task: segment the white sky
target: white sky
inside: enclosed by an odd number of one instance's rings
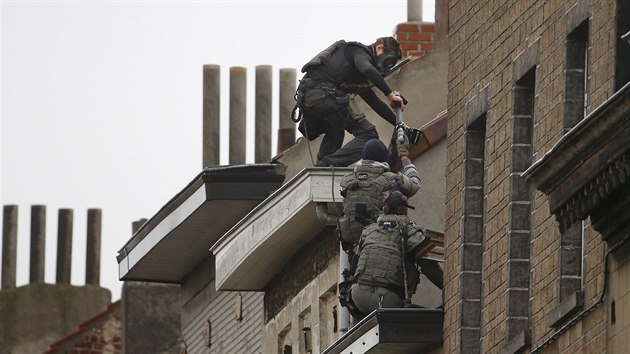
[[[102,208],[101,285],[111,290],[113,300],[120,298],[121,283],[118,279],[116,254],[130,237],[132,221],[153,216],[167,201],[186,186],[202,170],[202,65],[220,64],[222,77],[221,164],[228,164],[227,147],[229,92],[229,66],[245,66],[248,70],[248,101],[247,162],[253,163],[253,92],[255,65],[272,65],[274,74],[273,152],[276,148],[278,71],[282,68],[300,69],[312,56],[338,39],[354,40],[368,44],[378,37],[392,35],[397,24],[406,21],[407,1],[403,0],[151,1],[5,1],[1,2],[1,88],[0,201],[2,205],[15,204],[19,206],[17,286],[29,283],[30,205],[47,205],[46,283],[55,283],[58,208],[74,208],[72,284],[83,285],[85,277],[85,248],[87,208]],[[423,1],[424,21],[433,21],[434,0]]]

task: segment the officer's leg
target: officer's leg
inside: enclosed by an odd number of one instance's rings
[[[365,314],[368,314],[377,308],[378,308],[378,296],[375,292],[375,288],[371,286],[354,283],[352,287],[351,292],[353,301],[356,306],[359,310]]]
[[[400,296],[393,292],[385,288],[377,287],[376,292],[380,299],[380,307],[387,308],[400,308],[403,304],[403,300]]]
[[[351,101],[343,118],[343,128],[347,131],[354,135],[354,138],[338,150],[333,154],[326,157],[327,162],[333,166],[348,166],[361,158],[364,145],[371,139],[376,139],[379,137],[374,125],[368,121],[365,115],[357,109],[355,101]]]
[[[317,155],[317,161],[316,166],[328,166],[332,165],[328,157],[338,151],[342,145],[345,133],[343,127],[340,125],[335,126],[331,124],[327,124],[326,130],[324,136],[320,145],[319,151]]]

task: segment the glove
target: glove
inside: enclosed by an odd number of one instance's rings
[[[398,141],[398,139],[396,139],[397,151],[399,157],[402,156],[409,156],[409,140],[406,133],[403,133],[403,142]]]

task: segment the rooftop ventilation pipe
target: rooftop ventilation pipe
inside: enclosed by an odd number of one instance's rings
[[[211,166],[220,164],[220,65],[203,65],[203,148],[202,157],[203,167]]]
[[[16,287],[16,267],[17,235],[18,205],[5,205],[3,208],[3,245],[2,250],[1,289],[8,289]]]

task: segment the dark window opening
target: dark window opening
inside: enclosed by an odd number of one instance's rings
[[[630,32],[630,3],[626,0],[617,0],[616,27],[616,53],[615,76],[615,90],[618,90],[623,87],[626,83],[630,82],[630,45],[626,39],[622,39],[621,37],[629,32]]]

